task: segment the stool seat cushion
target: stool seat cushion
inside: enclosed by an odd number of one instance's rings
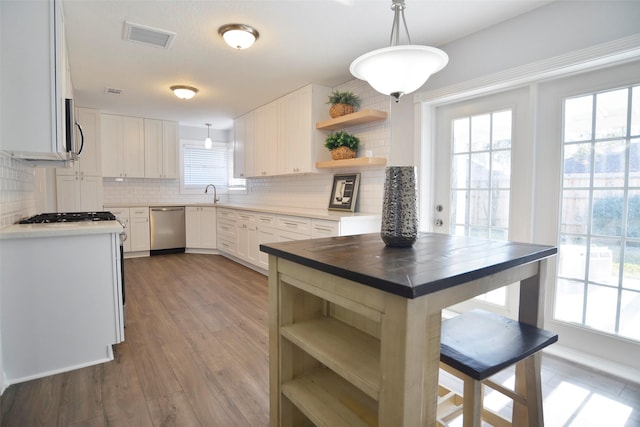
[[[524,359],[558,340],[558,334],[513,320],[497,314],[482,310],[474,310],[443,321],[441,336],[441,361],[476,380],[481,381],[517,362]]]

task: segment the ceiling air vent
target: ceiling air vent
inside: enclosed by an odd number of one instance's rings
[[[114,95],[119,95],[122,93],[122,89],[114,88],[110,87],[106,87],[105,89],[105,93],[107,94]]]
[[[137,24],[131,22],[125,21],[123,37],[124,40],[167,49],[171,46],[176,33],[171,32]]]

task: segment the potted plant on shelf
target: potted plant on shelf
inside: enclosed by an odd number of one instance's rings
[[[361,103],[359,97],[352,92],[348,91],[336,91],[338,90],[332,92],[327,103],[331,105],[329,113],[332,118],[338,117],[355,112]]]
[[[360,140],[355,136],[344,131],[341,131],[327,135],[325,147],[330,150],[331,154],[333,160],[338,160],[355,158],[359,148]]]

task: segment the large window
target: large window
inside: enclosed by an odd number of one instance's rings
[[[640,340],[640,85],[569,98],[564,100],[563,125],[563,164],[560,233],[560,251],[558,277],[554,309],[554,318],[635,340]]]
[[[181,159],[181,192],[186,193],[201,193],[208,184],[214,184],[221,193],[231,190],[244,190],[245,186],[245,179],[233,179],[233,163],[232,148],[233,144],[221,142],[213,142],[211,149],[206,149],[201,141],[182,140],[180,149]]]

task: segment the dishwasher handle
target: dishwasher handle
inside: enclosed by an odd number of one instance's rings
[[[165,207],[159,208],[153,207],[149,209],[152,211],[180,211],[184,210],[184,207]]]

